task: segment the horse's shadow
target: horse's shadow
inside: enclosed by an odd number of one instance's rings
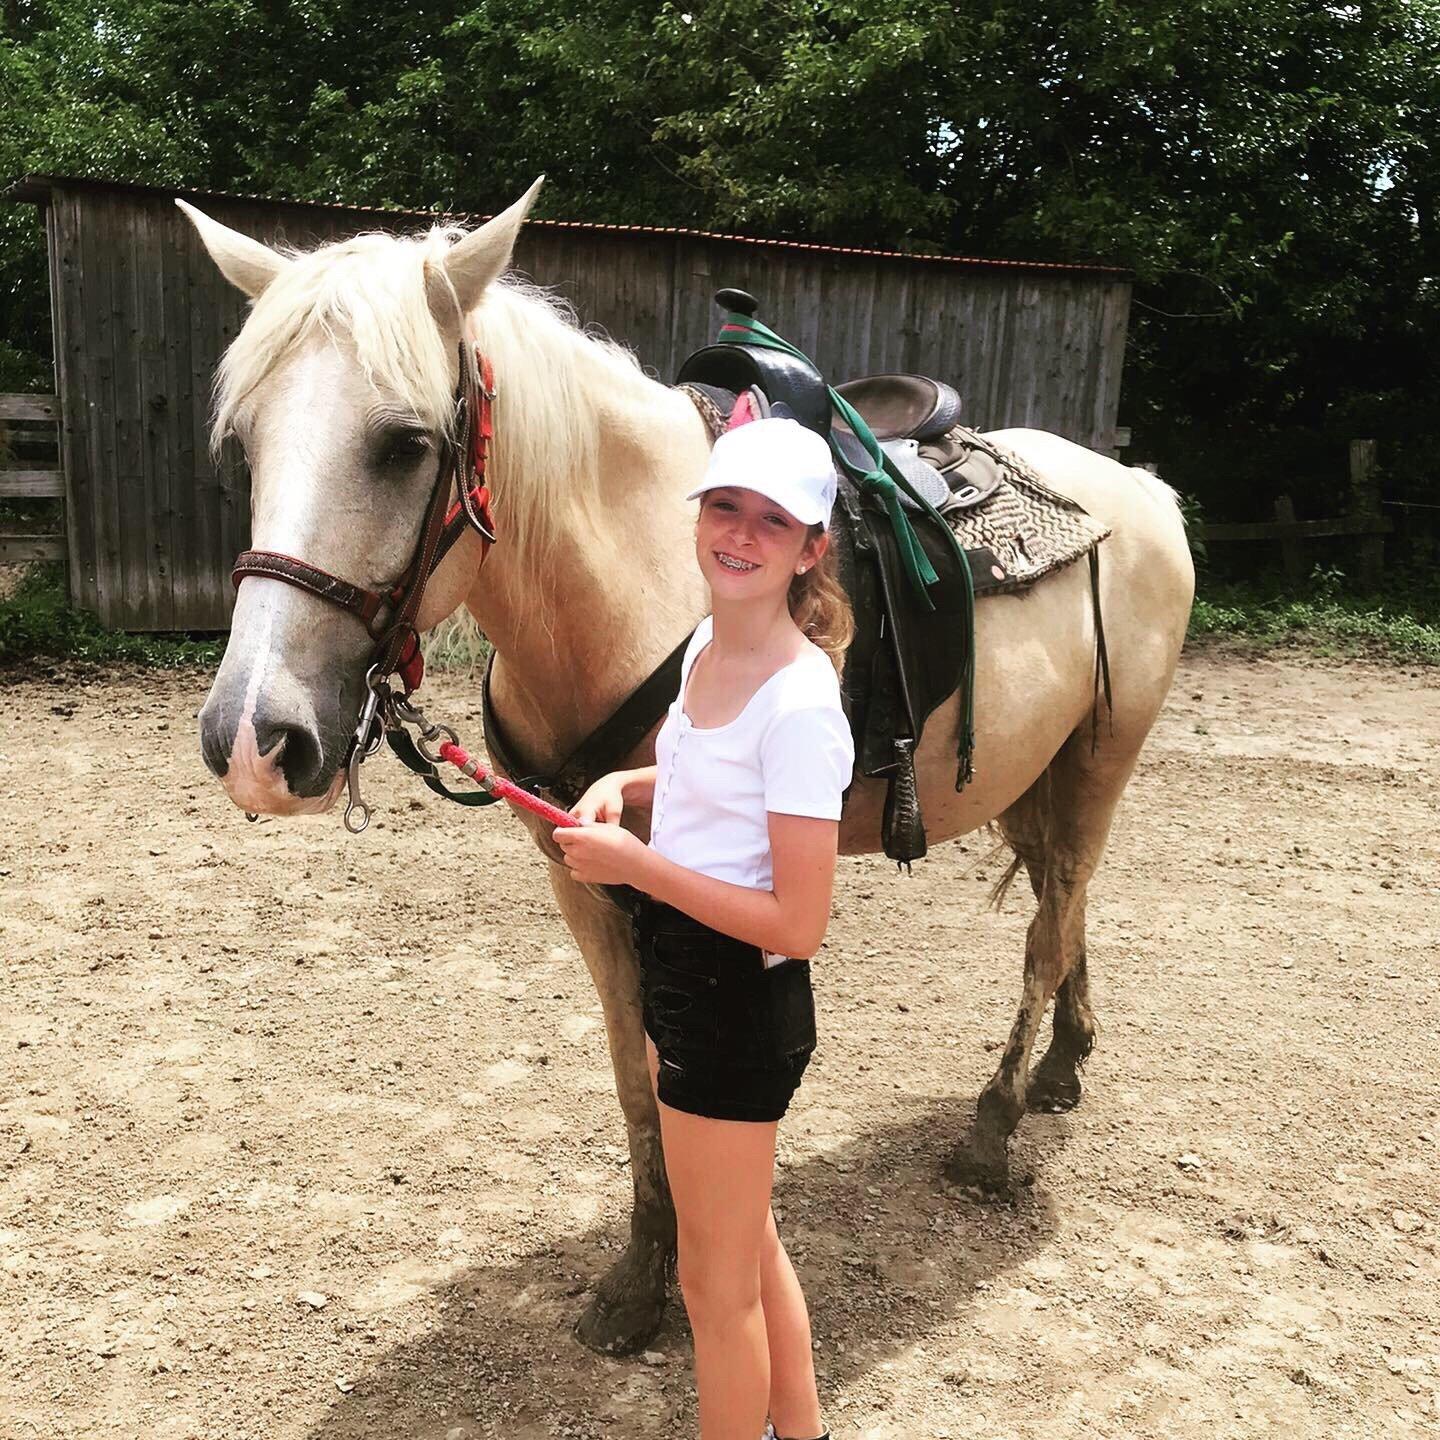
[[[661,1437],[695,1430],[690,1340],[678,1288],[673,1285],[663,1328],[645,1355],[618,1359],[594,1354],[575,1341],[570,1329],[586,1301],[585,1284],[604,1272],[624,1241],[618,1222],[499,1265],[475,1265],[432,1294],[440,1318],[426,1333],[373,1354],[309,1432],[309,1440],[470,1440],[497,1434],[512,1440],[549,1440],[553,1437]],[[941,1184],[938,1171],[955,1122],[954,1103],[935,1097],[923,1113],[798,1164],[781,1167],[774,1205],[811,1308],[822,1400],[855,1378],[873,1374],[964,1314],[975,1295],[1047,1245],[1055,1230],[1054,1206],[1043,1186],[1021,1187],[1010,1202],[991,1205]],[[1038,1144],[1050,1159],[1068,1140],[1068,1117],[1034,1116],[1025,1150]],[[965,1356],[926,1353],[940,1383],[966,1384]]]

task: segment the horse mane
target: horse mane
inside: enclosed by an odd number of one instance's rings
[[[542,608],[549,586],[538,584],[562,533],[600,532],[600,419],[605,399],[647,383],[633,353],[608,338],[583,330],[567,301],[512,273],[491,285],[467,320],[467,331],[494,366],[497,388],[490,474],[495,520],[509,552],[526,558],[523,567],[507,568],[506,582]],[[217,449],[244,419],[251,395],[268,373],[297,346],[320,332],[350,341],[365,378],[389,408],[404,407],[428,430],[446,434],[454,422],[452,355],[427,303],[426,270],[441,266],[448,248],[468,232],[460,227],[436,227],[412,237],[370,233],[308,251],[286,250],[290,263],[263,291],[217,371],[212,443]]]
[[[448,430],[452,405],[449,355],[424,298],[426,265],[441,261],[451,233],[437,227],[424,235],[399,237],[373,232],[304,252],[287,246],[281,251],[290,262],[256,299],[246,323],[222,359],[216,378],[212,442],[216,447],[244,421],[254,391],[275,366],[296,347],[321,331],[336,338],[348,334],[367,380],[390,401],[411,410],[427,429]]]

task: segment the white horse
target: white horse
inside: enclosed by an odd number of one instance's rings
[[[419,621],[426,628],[465,605],[496,650],[492,699],[509,740],[537,770],[556,763],[611,714],[703,616],[707,597],[693,552],[694,508],[683,499],[707,461],[709,433],[689,398],[646,377],[626,350],[582,332],[560,305],[503,273],[536,188],[482,228],[398,238],[371,234],[304,253],[282,254],[185,207],[218,267],[254,304],[217,377],[217,438],[232,433],[246,449],[252,481],[253,545],[293,555],[365,587],[389,584],[411,557],[454,406],[462,335],[492,361],[498,386],[491,474],[499,542],[483,561],[479,539],[468,531],[431,580]],[[932,843],[996,823],[1028,874],[1039,904],[1027,937],[1020,1005],[999,1065],[945,1168],[951,1179],[997,1187],[1007,1180],[1007,1140],[1027,1107],[1070,1108],[1080,1097],[1079,1071],[1094,1042],[1085,951],[1085,900],[1120,797],[1172,681],[1193,597],[1193,570],[1175,495],[1156,479],[1048,433],[1017,429],[992,435],[1108,527],[1100,589],[1115,693],[1111,723],[1091,727],[1096,640],[1087,566],[1070,565],[1025,596],[987,597],[977,606],[974,782],[955,792],[956,700],[932,715],[916,760],[922,805]],[[277,580],[250,577],[239,589],[228,647],[200,718],[203,756],[237,806],[278,816],[326,810],[337,800],[372,641],[353,617]],[[640,1348],[659,1326],[674,1232],[645,1057],[630,921],[602,892],[572,881],[542,823],[528,816],[563,917],[578,942],[602,1002],[635,1185],[631,1243],[576,1326],[585,1343],[618,1353]],[[878,851],[884,784],[857,779],[840,830],[845,854]],[[1056,1000],[1052,1044],[1031,1073],[1031,1048],[1049,1001]],[[653,734],[623,764],[651,762]]]

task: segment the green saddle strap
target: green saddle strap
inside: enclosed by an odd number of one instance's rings
[[[827,381],[826,386],[832,407],[854,434],[873,463],[865,470],[850,461],[831,435],[830,444],[835,457],[863,493],[876,495],[886,510],[911,587],[929,610],[935,607],[928,589],[939,580],[900,502],[900,488],[931,517],[955,557],[964,578],[966,596],[961,616],[965,651],[961,679],[963,715],[959,749],[961,763],[956,789],[962,788],[972,775],[970,759],[974,742],[974,586],[968,558],[953,530],[929,501],[917,492],[884,449],[862,416]],[[803,352],[754,317],[730,311],[718,334],[718,341],[781,350],[818,373],[818,368]]]

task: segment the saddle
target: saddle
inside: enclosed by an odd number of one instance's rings
[[[935,578],[921,594],[912,580],[917,561],[901,552],[910,546],[881,497],[850,472],[873,470],[874,460],[851,425],[833,412],[830,389],[816,368],[795,351],[725,339],[692,354],[680,368],[676,383],[689,391],[717,434],[744,395],[749,397],[750,414],[788,413],[829,439],[842,461],[831,534],[841,579],[852,604],[856,627],[841,686],[854,741],[858,774],[888,781],[881,836],[886,855],[906,866],[927,852],[913,758],[930,715],[963,685],[962,714],[970,715],[969,675],[973,670],[973,596],[1002,587],[1009,573],[989,547],[957,553],[956,542],[941,516],[948,507],[979,506],[1001,481],[994,455],[969,432],[956,431],[961,399],[952,387],[922,376],[882,375],[849,382],[837,391],[871,429],[895,467],[930,504],[926,506],[897,486],[914,537]],[[957,791],[969,780],[972,739],[967,721],[957,737]],[[733,314],[752,316],[757,303],[742,291],[721,290],[715,302]]]
[[[914,488],[941,514],[982,504],[1001,483],[1002,469],[991,451],[974,443],[978,436],[960,426],[961,401],[958,392],[944,382],[918,375],[880,374],[838,384],[836,392],[856,410]],[[848,426],[838,421],[832,429],[832,440],[851,463],[863,463],[865,450]],[[902,489],[900,502],[913,512],[921,512],[921,507]]]

